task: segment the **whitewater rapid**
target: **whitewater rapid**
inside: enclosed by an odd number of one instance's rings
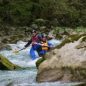
[[[36,79],[37,71],[35,63],[39,58],[38,58],[35,60],[31,60],[30,53],[29,53],[31,46],[31,45],[25,49],[17,53],[14,53],[15,50],[19,50],[23,48],[26,43],[27,42],[19,41],[15,44],[9,44],[10,47],[11,45],[12,50],[6,50],[0,51],[0,55],[1,54],[4,56],[13,63],[25,68],[27,69],[18,70],[10,71],[3,70],[5,71],[0,70],[0,86],[72,86],[76,84],[78,83],[68,83],[54,82],[38,83],[37,84]],[[54,47],[62,42],[55,39],[52,40],[48,41],[53,44],[53,48]],[[36,53],[35,51],[36,55],[38,55],[37,52]],[[28,67],[29,69],[26,68]]]
[[[25,49],[21,51],[20,51],[17,53],[14,52],[17,51],[23,48],[27,42],[19,41],[15,44],[9,44],[7,45],[11,46],[12,50],[4,50],[0,52],[0,54],[1,54],[11,61],[13,63],[22,67],[30,67],[35,66],[35,63],[40,57],[38,55],[36,51],[35,52],[35,53],[38,58],[34,60],[31,59],[30,54],[31,45]],[[51,43],[53,46],[54,47],[61,42],[55,39],[53,39],[48,42]]]

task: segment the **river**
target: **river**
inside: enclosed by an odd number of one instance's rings
[[[78,83],[63,83],[59,81],[57,82],[51,82],[37,83],[36,80],[37,69],[36,68],[35,63],[37,60],[37,59],[33,61],[31,59],[29,53],[30,47],[28,47],[28,48],[17,53],[14,53],[15,50],[22,49],[23,47],[26,43],[26,42],[19,41],[15,44],[8,44],[11,46],[12,50],[6,50],[0,51],[0,54],[4,55],[8,59],[13,63],[18,65],[24,68],[25,69],[19,70],[10,71],[4,70],[5,71],[0,70],[0,86],[73,86]],[[58,44],[61,42],[57,41],[56,43],[54,41],[54,45],[56,45],[57,42]]]

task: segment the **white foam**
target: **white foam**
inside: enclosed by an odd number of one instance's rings
[[[40,58],[35,59],[37,60],[31,60],[30,53],[31,46],[30,46],[23,50],[18,52],[19,53],[14,53],[13,51],[22,49],[26,43],[27,42],[19,41],[15,44],[8,44],[11,46],[12,50],[9,51],[5,50],[1,51],[0,53],[6,57],[13,63],[23,67],[30,67],[28,66],[32,67],[30,66],[35,66],[36,61]],[[53,39],[48,42],[51,43],[55,46],[61,42],[55,39]],[[37,52],[35,51],[36,56],[39,57]]]
[[[52,39],[47,42],[51,44],[52,44],[53,48],[54,47],[61,43],[61,41],[56,39]]]

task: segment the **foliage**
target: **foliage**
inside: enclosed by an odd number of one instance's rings
[[[28,26],[37,19],[38,19],[42,18],[41,19],[47,20],[49,21],[48,24],[56,26],[66,26],[70,27],[71,25],[71,27],[82,26],[86,26],[86,0],[0,0],[0,22],[1,26],[2,24],[18,26]]]

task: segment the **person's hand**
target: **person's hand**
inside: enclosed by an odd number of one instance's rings
[[[32,44],[37,44],[37,42],[32,42]]]

